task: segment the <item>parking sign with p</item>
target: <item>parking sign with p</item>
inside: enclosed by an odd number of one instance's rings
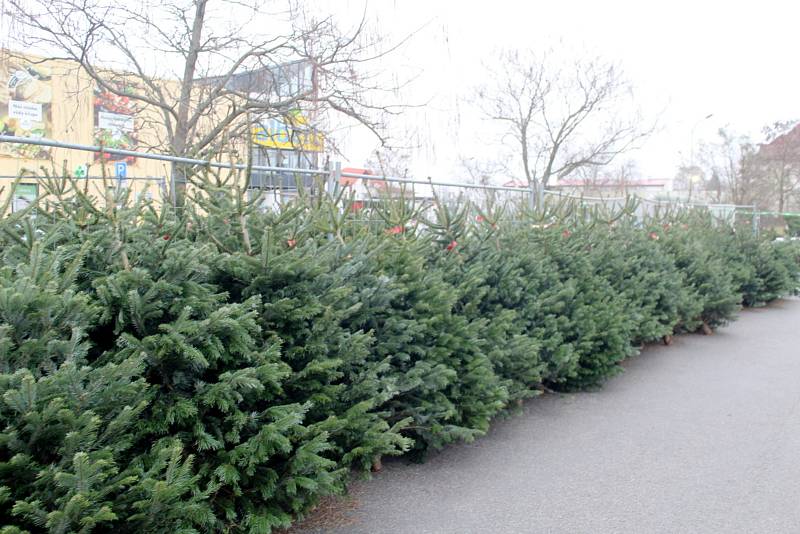
[[[115,165],[115,176],[119,181],[127,179],[127,162],[116,162]]]

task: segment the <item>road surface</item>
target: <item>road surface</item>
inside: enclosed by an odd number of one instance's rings
[[[691,335],[677,337],[671,347],[653,346],[625,364],[626,372],[612,379],[600,391],[566,395],[547,395],[527,402],[521,415],[496,422],[488,435],[470,444],[452,445],[420,466],[401,460],[385,462],[383,471],[368,481],[355,483],[349,497],[334,503],[291,532],[344,534],[587,533],[800,533],[800,300],[786,300],[761,309],[742,311],[739,320],[711,336]]]

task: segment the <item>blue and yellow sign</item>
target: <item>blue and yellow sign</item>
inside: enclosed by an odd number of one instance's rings
[[[272,118],[262,120],[252,128],[252,140],[253,144],[269,148],[292,150],[301,150],[311,152],[322,152],[324,148],[323,135],[313,132],[307,127],[307,120],[299,112],[284,120]]]

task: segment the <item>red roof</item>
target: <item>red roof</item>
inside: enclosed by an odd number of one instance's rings
[[[369,175],[373,174],[370,170],[366,169],[345,167],[347,168],[342,168],[342,173],[354,174]],[[340,179],[340,184],[346,186],[350,186],[355,184],[358,180],[357,178],[341,176]]]
[[[346,167],[348,168],[342,168],[342,173],[363,175],[365,176],[375,176],[374,172],[368,169],[354,168]],[[348,176],[342,176],[340,179],[340,184],[346,186],[351,186],[356,184],[361,179]],[[367,185],[378,188],[387,188],[389,183],[384,180],[365,180]]]
[[[528,183],[520,180],[511,180],[501,185],[504,187],[512,187],[527,188],[529,187]]]
[[[368,169],[356,168],[345,167],[347,168],[342,168],[342,173],[354,174],[373,175],[374,173],[370,170]]]
[[[553,186],[558,187],[584,187],[607,188],[634,187],[665,187],[670,181],[663,179],[641,179],[622,182],[617,179],[604,179],[594,180],[576,179],[563,179]]]
[[[797,157],[800,152],[800,123],[789,131],[777,137],[770,142],[760,146],[759,150],[759,154],[768,158],[773,158],[780,159],[788,157]]]

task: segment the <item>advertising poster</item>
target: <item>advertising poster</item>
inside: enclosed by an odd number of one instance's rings
[[[26,208],[35,201],[38,194],[38,186],[35,184],[24,184],[20,183],[15,186],[12,202],[12,211],[17,212]]]
[[[0,134],[34,138],[52,137],[52,78],[50,68],[41,64],[35,64],[20,58],[4,56],[0,62]],[[4,144],[0,145],[0,154],[35,159],[48,159],[50,155],[50,148],[31,145]]]
[[[115,84],[116,92],[109,91],[96,85],[94,93],[94,136],[95,144],[110,148],[125,150],[137,150],[137,141],[135,119],[137,111],[136,101],[125,95],[133,92],[133,87],[128,87],[121,84]],[[135,162],[135,157],[107,154],[102,154],[106,161],[124,161],[131,163]],[[100,158],[99,154],[95,157]]]
[[[309,152],[321,152],[324,148],[323,137],[318,133],[312,132],[308,126],[308,121],[299,111],[295,111],[285,120],[265,117],[258,121],[252,128],[252,143],[261,147],[289,150],[301,150]]]

